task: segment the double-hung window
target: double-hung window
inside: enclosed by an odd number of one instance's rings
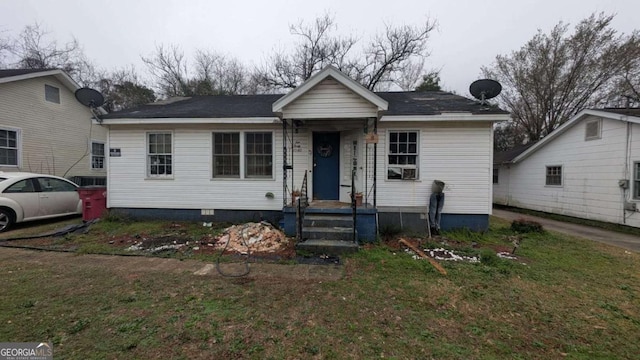
[[[562,186],[562,166],[546,166],[546,177],[545,184],[548,186]]]
[[[213,134],[213,178],[240,178],[240,133],[236,132],[229,132],[227,133],[217,132]]]
[[[389,131],[388,150],[388,158],[387,179],[406,180],[413,180],[418,179],[418,163],[419,135],[418,131]]]
[[[18,166],[18,154],[19,150],[18,145],[18,131],[14,130],[4,129],[0,129],[0,166]]]
[[[172,132],[151,132],[147,134],[147,176],[154,178],[171,177],[173,174],[173,169],[172,154],[173,150],[172,145]]]
[[[273,136],[272,132],[214,132],[212,149],[213,155],[212,174],[213,178],[264,178],[269,179],[273,178]]]
[[[91,143],[91,169],[100,170],[104,169],[105,151],[105,143],[95,141]]]
[[[273,152],[272,133],[268,132],[247,132],[245,135],[245,177],[250,178],[272,178],[273,174]]]

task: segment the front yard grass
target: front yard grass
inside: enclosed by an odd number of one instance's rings
[[[610,246],[553,233],[524,234],[518,253],[523,261],[492,259],[479,263],[441,262],[449,274],[443,277],[428,263],[384,243],[370,246],[345,259],[344,278],[338,281],[294,281],[276,278],[254,278],[231,279],[172,272],[148,271],[127,267],[127,257],[115,268],[87,263],[81,255],[71,258],[49,253],[33,253],[43,259],[34,267],[0,254],[0,270],[3,282],[0,300],[0,341],[53,341],[56,359],[74,358],[277,359],[411,358],[518,359],[632,359],[640,353],[637,335],[640,331],[640,255]],[[494,218],[488,234],[457,232],[445,234],[463,251],[480,247],[508,247],[507,237],[513,236],[508,223]],[[153,232],[154,226],[148,225],[137,232]],[[114,224],[114,231],[123,230]]]

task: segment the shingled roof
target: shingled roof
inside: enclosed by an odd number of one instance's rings
[[[103,119],[134,118],[142,119],[149,118],[218,118],[241,117],[273,117],[272,104],[284,95],[280,94],[265,94],[263,95],[219,95],[176,98],[123,110],[102,116]],[[507,114],[507,112],[494,107],[485,107],[473,100],[447,92],[434,91],[432,92],[375,92],[378,96],[389,102],[389,109],[382,114],[387,115],[435,115],[447,112],[467,112],[477,114]]]
[[[0,69],[0,78],[3,78],[16,76],[28,74],[54,70],[56,69]]]
[[[509,163],[518,156],[535,144],[535,141],[527,144],[517,146],[509,150],[500,152],[494,152],[494,164],[497,165]]]

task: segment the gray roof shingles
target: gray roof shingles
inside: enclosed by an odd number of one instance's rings
[[[509,150],[500,152],[494,152],[494,164],[497,165],[502,164],[509,163],[518,156],[535,144],[535,141],[527,144],[517,146]]]
[[[0,69],[0,78],[4,78],[9,77],[22,75],[40,72],[50,71],[56,69]]]
[[[271,117],[276,115],[272,112],[272,104],[284,95],[281,94],[265,94],[263,95],[234,95],[194,96],[163,104],[148,104],[112,113],[102,116],[104,119],[127,118],[214,118],[237,117]],[[446,112],[470,112],[476,114],[507,114],[507,112],[494,107],[483,107],[473,100],[446,92],[436,91],[432,92],[378,92],[377,95],[386,100],[390,106],[384,115],[434,115]]]

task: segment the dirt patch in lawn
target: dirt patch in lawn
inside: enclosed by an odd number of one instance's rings
[[[120,243],[131,244],[124,250],[157,254],[165,252],[173,252],[199,254],[218,254],[223,252],[227,254],[238,255],[245,255],[250,254],[256,257],[275,260],[292,259],[295,255],[294,242],[286,236],[283,232],[266,222],[251,223],[229,226],[216,236],[212,233],[203,235],[197,240],[183,234],[173,234],[151,237],[139,236],[135,239],[119,239]],[[172,229],[179,228],[179,224],[172,224],[167,228]]]

